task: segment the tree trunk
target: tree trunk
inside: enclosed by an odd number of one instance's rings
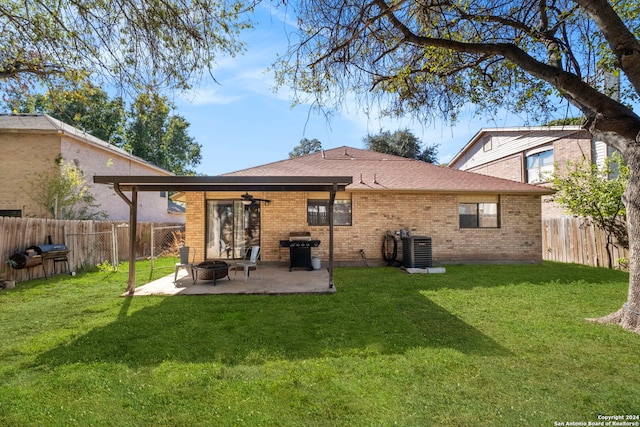
[[[588,320],[600,323],[616,323],[629,330],[640,333],[640,214],[640,146],[634,141],[624,150],[623,155],[630,169],[630,179],[623,197],[627,213],[627,222],[629,241],[629,286],[627,302],[616,312],[601,318]]]

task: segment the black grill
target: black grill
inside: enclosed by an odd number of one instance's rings
[[[28,247],[26,251],[28,254],[31,249],[37,254],[42,256],[43,260],[50,259],[65,258],[65,262],[68,254],[69,250],[67,246],[63,244],[47,244],[43,245],[37,245]]]
[[[13,263],[13,268],[17,269],[30,268],[41,265],[43,269],[43,273],[46,279],[47,277],[46,269],[44,265],[44,261],[51,260],[53,263],[53,273],[56,274],[56,265],[59,263],[65,263],[67,266],[67,270],[69,270],[68,254],[69,250],[67,246],[63,244],[46,244],[44,245],[36,245],[28,247],[24,253],[17,253],[11,256],[10,259]]]
[[[290,262],[289,271],[297,267],[304,268],[308,270],[313,270],[311,259],[311,248],[320,246],[320,240],[312,240],[309,233],[305,232],[299,233],[295,233],[291,232],[289,240],[280,240],[280,247],[284,247],[289,248],[290,258]]]

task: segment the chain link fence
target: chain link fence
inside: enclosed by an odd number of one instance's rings
[[[155,259],[162,257],[172,257],[176,259],[176,262],[179,258],[179,248],[185,244],[185,225],[173,226],[162,226],[158,227],[151,223],[151,272],[155,271],[156,267],[155,263]]]
[[[67,256],[70,272],[90,269],[97,266],[113,271],[118,269],[120,263],[129,261],[130,244],[134,245],[135,260],[153,260],[161,256],[171,256],[179,259],[179,247],[184,245],[184,225],[173,223],[138,223],[135,237],[131,243],[129,224],[121,221],[98,221],[54,220],[35,218],[0,217],[0,257],[8,259],[15,254],[23,254],[27,248],[47,242],[65,244],[69,250]],[[0,263],[0,277],[10,277],[18,281],[24,281],[47,276],[43,268],[32,268],[14,269],[7,263]],[[53,263],[52,274],[59,274]],[[151,240],[154,240],[152,249]]]
[[[71,270],[75,271],[79,269],[83,270],[98,265],[103,265],[108,262],[116,271],[119,263],[118,248],[118,241],[114,224],[109,231],[74,234],[65,234],[65,240],[70,251],[69,260]]]

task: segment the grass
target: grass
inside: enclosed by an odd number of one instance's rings
[[[96,426],[239,426],[420,426],[431,425],[454,426],[541,426],[564,422],[596,422],[599,415],[632,415],[640,413],[640,373],[637,356],[640,338],[616,326],[589,324],[583,318],[602,316],[618,309],[627,297],[627,273],[567,264],[546,263],[540,266],[448,266],[445,274],[407,275],[394,268],[345,268],[335,270],[336,295],[265,296],[227,295],[119,298],[127,282],[126,267],[116,274],[97,271],[18,284],[14,290],[0,291],[0,425],[23,426],[91,425]],[[149,263],[138,264],[138,284],[149,278]],[[173,273],[168,269],[154,276]]]

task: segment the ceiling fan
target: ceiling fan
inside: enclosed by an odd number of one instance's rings
[[[255,204],[258,202],[264,202],[268,205],[271,201],[267,199],[261,199],[257,198],[247,193],[249,192],[245,192],[245,194],[241,195],[243,205],[250,205]]]

